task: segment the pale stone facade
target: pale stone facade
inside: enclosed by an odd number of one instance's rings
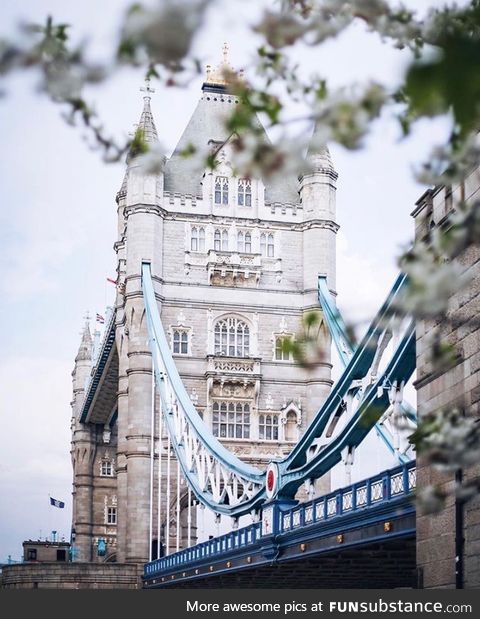
[[[467,414],[480,415],[480,333],[478,319],[480,312],[480,248],[472,244],[458,259],[471,276],[470,284],[451,299],[447,319],[433,324],[420,321],[417,326],[417,376],[416,385],[420,420],[427,412],[458,406],[464,408]],[[455,481],[453,476],[443,474],[428,466],[422,457],[417,458],[417,487],[422,488],[431,484],[450,492],[445,509],[435,515],[417,514],[417,564],[419,568],[419,585],[428,588],[456,588],[456,567],[463,561],[463,582],[458,584],[470,589],[480,587],[480,502],[477,498],[468,502],[464,507],[463,522],[458,510],[456,514],[454,493]],[[449,226],[448,218],[455,206],[465,201],[472,203],[480,198],[480,169],[471,172],[462,183],[454,187],[444,186],[427,191],[419,200],[414,213],[417,238],[428,238],[429,231],[436,226]],[[432,366],[428,353],[428,339],[433,329],[441,329],[442,340],[454,346],[456,362],[448,372],[436,372]],[[478,478],[479,472],[478,467],[464,472],[465,479]],[[464,538],[463,544],[458,541],[460,537]]]
[[[231,143],[222,120],[238,102],[223,84],[206,82],[202,89],[201,99],[174,152],[160,175],[143,174],[138,158],[129,157],[125,180],[117,196],[118,212],[118,282],[114,319],[115,341],[105,345],[92,363],[90,333],[85,331],[73,374],[74,387],[72,456],[74,471],[74,544],[80,561],[145,562],[149,557],[151,397],[152,393],[151,361],[141,287],[141,261],[149,261],[163,324],[171,343],[174,358],[185,385],[204,421],[229,449],[247,461],[264,468],[271,458],[287,452],[309,423],[331,388],[330,338],[322,322],[317,336],[323,356],[312,371],[301,367],[281,352],[281,338],[300,333],[305,312],[318,310],[317,275],[326,273],[331,290],[335,290],[335,196],[337,176],[327,150],[308,153],[312,171],[300,178],[268,180],[235,178],[231,164]],[[181,152],[192,143],[200,151],[215,147],[218,166],[214,171],[197,168],[198,158],[188,159]],[[148,91],[139,125],[148,143],[158,140]],[[171,535],[176,535],[174,504],[169,505],[168,516],[172,523]],[[98,556],[98,540],[106,540],[106,555]],[[231,423],[227,414],[234,406],[237,415]],[[155,464],[157,470],[159,446],[157,430]],[[162,496],[162,522],[168,512]],[[185,522],[181,521],[181,539],[185,541]],[[327,491],[329,482],[326,478],[318,486]],[[166,459],[165,444],[162,440],[162,461]],[[186,501],[185,486],[181,505]]]

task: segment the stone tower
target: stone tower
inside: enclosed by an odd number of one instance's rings
[[[145,174],[139,157],[129,154],[124,181],[118,195],[118,240],[115,245],[118,261],[116,306],[77,416],[79,427],[97,427],[98,450],[115,449],[115,485],[98,493],[109,506],[115,493],[115,541],[106,535],[107,555],[121,562],[143,562],[149,559],[150,477],[152,414],[152,369],[141,287],[141,261],[149,261],[162,320],[182,381],[206,424],[230,451],[263,469],[271,458],[289,452],[329,392],[331,385],[330,339],[322,323],[317,337],[323,353],[313,371],[300,366],[282,349],[282,339],[300,334],[305,313],[318,308],[317,281],[319,273],[326,274],[332,290],[335,285],[335,172],[328,151],[312,146],[308,154],[312,169],[299,179],[286,177],[268,179],[235,177],[232,162],[232,143],[224,122],[239,101],[223,79],[222,67],[208,72],[199,101],[175,149],[158,174]],[[139,128],[148,144],[157,142],[157,131],[151,111],[151,88],[146,88]],[[185,158],[184,151],[193,147],[197,153],[216,152],[217,169],[207,169],[199,157]],[[158,413],[155,409],[155,470],[166,457],[165,444],[158,436]],[[165,498],[161,497],[162,520],[176,518]],[[92,535],[93,560],[97,560],[98,536]],[[107,514],[93,506],[93,521]],[[93,470],[93,487],[102,480]],[[78,489],[73,499],[78,503]]]

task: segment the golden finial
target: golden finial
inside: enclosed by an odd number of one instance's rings
[[[233,67],[230,66],[228,59],[229,48],[227,43],[224,43],[222,49],[222,55],[223,59],[222,62],[213,69],[210,64],[206,65],[206,76],[205,83],[210,84],[223,85],[227,84],[226,76],[230,73],[234,73]]]

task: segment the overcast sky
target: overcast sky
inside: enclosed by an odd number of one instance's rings
[[[59,109],[35,91],[35,75],[31,73],[8,79],[6,97],[0,100],[3,154],[0,163],[0,285],[2,326],[0,372],[0,560],[20,557],[22,540],[46,535],[54,528],[69,538],[71,510],[70,418],[71,374],[85,311],[105,313],[105,305],[113,302],[113,288],[105,279],[115,275],[116,206],[114,198],[123,178],[123,164],[107,165],[85,145],[80,131],[67,126],[60,116]],[[341,231],[338,236],[338,303],[350,319],[361,320],[373,314],[393,282],[396,271],[395,259],[413,234],[413,222],[409,214],[424,188],[413,181],[411,165],[422,160],[447,129],[445,124],[423,122],[413,138],[400,143],[396,124],[384,117],[363,150],[353,153],[334,146],[330,147],[339,176],[337,210]],[[73,25],[77,39],[89,38],[94,56],[105,59],[112,52],[113,42],[126,0],[78,1],[55,0],[2,0],[0,11],[1,34],[9,34],[20,20],[43,22],[48,14]],[[376,77],[394,85],[406,64],[408,53],[395,51],[355,27],[314,56],[300,54],[304,70],[322,72],[334,85]],[[246,28],[260,10],[258,1],[223,0],[209,13],[208,26],[196,42],[196,51],[207,62],[218,63],[223,42],[229,41],[231,65],[238,67],[247,65],[256,41]],[[141,110],[142,71],[124,70],[110,82],[88,92],[110,132],[124,138],[138,120]],[[184,91],[158,89],[151,102],[160,140],[172,150],[200,97],[201,78]],[[48,494],[67,503],[64,510],[49,507]],[[419,9],[441,2],[414,0],[406,3]]]

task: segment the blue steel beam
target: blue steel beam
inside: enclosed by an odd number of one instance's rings
[[[339,356],[341,362],[344,368],[347,366],[355,351],[355,347],[350,338],[344,321],[328,288],[326,276],[320,275],[318,281],[318,292],[319,302],[322,308],[326,322]],[[383,441],[388,449],[392,454],[397,455],[401,462],[404,463],[410,460],[405,454],[398,453],[393,444],[391,436],[380,423],[376,423],[375,428],[377,433]],[[402,404],[402,409],[408,419],[415,423],[417,419],[415,410],[406,400]]]
[[[308,479],[317,479],[323,475],[341,460],[341,453],[345,448],[359,445],[385,411],[391,405],[387,394],[383,391],[379,398],[376,388],[388,382],[392,385],[394,381],[406,383],[411,376],[416,367],[415,342],[415,328],[413,321],[399,347],[398,354],[393,358],[383,374],[376,383],[372,385],[362,400],[361,404],[340,435],[333,440],[313,458],[296,469],[292,469],[284,460],[279,466],[281,478],[280,484],[282,497],[293,497],[301,484]]]
[[[205,424],[196,410],[189,397],[176,367],[161,321],[150,271],[150,264],[142,263],[142,284],[150,343],[155,372],[155,379],[160,394],[162,408],[169,432],[170,439],[185,478],[198,499],[213,511],[231,515],[238,515],[249,512],[265,499],[265,473],[242,461],[223,446]],[[169,399],[167,389],[172,389],[177,405],[183,410],[185,422],[192,430],[199,445],[204,449],[206,454],[221,465],[227,471],[231,471],[245,481],[260,486],[258,490],[246,505],[228,505],[214,499],[211,494],[200,486],[198,478],[187,464],[185,441],[175,439],[175,422],[172,412],[172,403]]]
[[[159,390],[172,444],[188,483],[199,500],[215,512],[238,516],[259,508],[266,498],[265,473],[241,461],[228,451],[213,435],[198,414],[190,400],[176,368],[161,322],[150,272],[150,264],[144,263],[142,270],[142,282],[150,340],[157,384]],[[377,397],[377,387],[381,386],[406,383],[415,369],[415,341],[413,323],[407,330],[405,337],[395,351],[386,369],[374,385],[363,390],[358,409],[341,433],[327,444],[313,459],[308,460],[309,450],[344,403],[346,397],[355,397],[361,390],[360,381],[366,377],[376,356],[380,337],[392,315],[398,296],[406,282],[406,276],[399,275],[390,294],[372,323],[361,343],[353,354],[345,370],[305,433],[290,454],[276,464],[279,472],[278,495],[284,497],[292,496],[303,481],[321,476],[339,461],[344,447],[357,447],[391,404],[383,389],[381,397]],[[258,489],[246,500],[240,504],[232,505],[221,503],[200,487],[198,480],[187,464],[184,440],[175,438],[175,421],[172,414],[172,405],[168,403],[167,384],[174,394],[175,400],[184,411],[186,424],[191,428],[202,448],[227,471],[231,471],[243,479],[258,485]]]
[[[319,278],[318,290],[319,302],[322,308],[329,330],[342,363],[343,367],[347,366],[355,350],[355,347],[349,338],[347,329],[343,318],[334,301],[327,284],[326,276],[321,275]],[[407,401],[403,401],[402,408],[406,416],[412,421],[416,423],[417,419],[417,411]]]
[[[406,284],[406,276],[402,274],[397,278],[387,299],[377,314],[360,344],[354,352],[341,376],[337,381],[329,395],[317,414],[293,450],[282,462],[282,466],[286,469],[298,468],[306,463],[307,451],[313,441],[321,436],[328,422],[346,395],[350,390],[354,396],[359,392],[360,386],[351,388],[353,382],[365,378],[373,362],[377,349],[378,342],[387,321],[393,310],[397,296]],[[371,423],[369,429],[373,428]]]

